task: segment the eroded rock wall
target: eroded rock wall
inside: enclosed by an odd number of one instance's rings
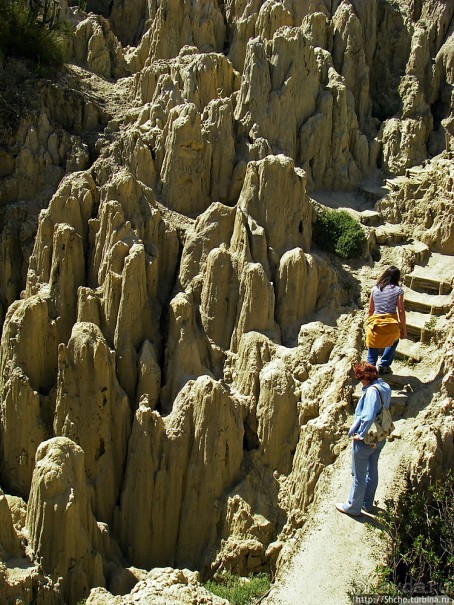
[[[124,3],[88,2],[102,16],[66,9],[74,24],[71,75],[85,87],[82,96],[65,95],[62,83],[43,90],[41,114],[17,128],[16,149],[3,150],[0,302],[5,315],[0,350],[0,486],[28,501],[24,538],[48,579],[29,580],[49,588],[46,604],[59,595],[72,605],[96,586],[125,594],[135,582],[126,565],[149,569],[168,565],[202,570],[206,575],[222,568],[243,574],[274,568],[284,540],[304,523],[322,470],[336,459],[352,393],[351,368],[362,348],[362,314],[353,293],[358,285],[347,269],[314,249],[311,235],[315,211],[309,195],[315,189],[349,190],[380,167],[394,177],[449,147],[450,88],[453,9],[449,3],[417,2],[410,15],[387,1],[377,3],[280,0]],[[452,255],[450,195],[433,203],[434,193],[452,191],[451,158],[445,151],[439,178],[406,182],[380,205],[382,214],[391,221],[417,225],[418,234],[434,250]],[[5,500],[0,496],[0,526],[4,559],[21,554]],[[137,588],[137,594],[164,591],[168,599],[175,585],[186,584],[191,595],[197,580],[184,575],[164,580],[165,588],[151,576]],[[113,602],[105,589],[97,589],[87,602]]]
[[[101,534],[90,508],[86,482],[83,450],[71,440],[63,437],[57,437],[41,444],[36,452],[36,460],[27,512],[26,524],[28,532],[30,547],[35,557],[39,558],[43,571],[60,583],[61,594],[67,603],[77,603],[81,598],[86,597],[90,588],[97,585],[104,586],[104,579],[101,552]]]
[[[436,162],[429,162],[425,166],[407,171],[406,175],[390,181],[391,186],[389,194],[379,202],[380,210],[390,223],[402,225],[405,231],[425,243],[431,250],[450,255],[454,254],[454,169],[452,160],[448,157]]]

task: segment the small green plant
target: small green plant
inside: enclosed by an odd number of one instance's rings
[[[397,500],[385,500],[385,511],[380,516],[386,547],[386,559],[384,564],[377,569],[377,585],[368,591],[378,594],[397,595],[404,597],[422,595],[446,594],[450,597],[454,597],[454,477],[452,472],[448,472],[442,479],[432,484],[425,490],[409,486],[408,490]]]
[[[343,258],[356,258],[360,256],[366,239],[363,229],[357,220],[347,212],[343,210],[334,210],[324,209],[319,212],[314,226],[313,233],[314,240],[321,248],[338,255]]]
[[[435,316],[431,316],[431,318],[426,322],[425,323],[424,328],[428,330],[432,330],[435,328],[437,321],[437,317]]]
[[[229,572],[225,572],[215,580],[210,580],[205,583],[205,588],[216,595],[226,599],[233,605],[251,605],[255,599],[263,595],[270,588],[270,580],[268,574],[262,573],[245,577],[237,576]]]

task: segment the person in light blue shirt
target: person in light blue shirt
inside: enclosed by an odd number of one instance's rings
[[[359,517],[361,510],[372,512],[374,498],[378,483],[378,460],[381,452],[386,442],[386,438],[377,443],[367,444],[363,441],[380,411],[383,405],[388,410],[390,406],[391,396],[391,389],[388,384],[378,377],[377,367],[366,362],[360,362],[354,366],[355,376],[363,385],[363,394],[356,407],[354,421],[348,434],[353,439],[352,458],[352,484],[348,500],[344,503],[336,503],[336,508],[340,512]]]

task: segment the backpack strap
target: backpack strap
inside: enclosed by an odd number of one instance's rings
[[[382,396],[380,391],[377,386],[373,385],[371,385],[377,392],[379,396],[382,408],[381,409],[377,415],[378,416],[384,408],[384,404]]]

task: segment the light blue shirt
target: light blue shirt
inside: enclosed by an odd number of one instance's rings
[[[391,401],[391,389],[389,385],[379,377],[367,387],[362,387],[363,394],[358,403],[355,410],[355,419],[348,433],[350,437],[357,434],[362,441],[370,428],[373,422],[381,410],[381,399],[376,389],[371,386],[377,387],[380,391],[385,409],[389,409]]]

